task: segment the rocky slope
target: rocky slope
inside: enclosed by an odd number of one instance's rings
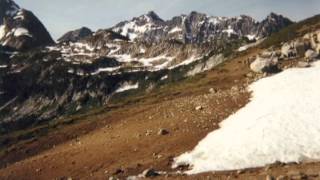
[[[26,50],[37,47],[48,45],[54,43],[50,35],[46,29],[36,16],[30,11],[21,8],[11,0],[0,0],[0,45],[14,50]]]
[[[260,23],[247,16],[241,16],[236,18],[210,17],[204,14],[193,12],[189,15],[178,16],[168,21],[163,20],[153,12],[135,18],[131,21],[122,22],[112,28],[99,30],[93,33],[88,28],[83,28],[69,32],[59,39],[60,43],[48,46],[52,43],[52,39],[40,22],[28,11],[21,9],[11,1],[1,1],[1,8],[5,8],[8,13],[3,15],[6,19],[1,26],[5,35],[1,38],[0,69],[0,131],[6,133],[13,129],[19,129],[40,124],[58,117],[86,111],[91,108],[108,104],[110,97],[117,95],[125,96],[132,93],[143,93],[159,87],[164,84],[177,81],[212,68],[228,59],[230,55],[242,45],[269,35],[292,23],[291,21],[279,15],[272,14],[264,21]],[[21,36],[15,36],[15,31],[21,27],[24,31],[19,31]],[[39,46],[43,47],[23,52],[20,51]]]

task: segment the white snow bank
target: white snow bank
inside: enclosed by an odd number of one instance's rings
[[[6,30],[5,32],[6,26],[5,25],[1,25],[0,28],[0,41],[6,34]]]
[[[122,84],[115,92],[118,93],[134,89],[138,89],[139,87],[139,83],[133,84],[127,83]]]
[[[175,159],[175,166],[183,164],[190,164],[192,169],[186,173],[190,174],[211,171],[230,170],[259,167],[279,161],[284,163],[320,160],[320,85],[319,81],[320,73],[320,63],[316,63],[313,67],[304,69],[290,69],[271,77],[262,79],[252,84],[249,89],[253,92],[251,100],[246,106],[222,122],[219,129],[210,133],[207,137],[200,142],[193,151],[186,153]]]

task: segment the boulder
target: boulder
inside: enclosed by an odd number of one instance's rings
[[[169,131],[166,129],[161,128],[158,133],[158,135],[165,135],[169,134]]]
[[[294,42],[294,49],[296,50],[297,56],[302,57],[304,57],[306,50],[310,48],[310,44],[307,40],[306,42],[301,40],[298,40]]]
[[[305,68],[310,67],[310,64],[307,62],[299,61],[297,65],[297,67],[301,68]]]
[[[203,107],[202,106],[198,106],[194,109],[197,111],[203,110]]]
[[[259,73],[272,72],[276,70],[277,69],[278,59],[277,57],[266,58],[258,57],[257,57],[255,61],[252,63],[251,63],[250,67],[253,72]]]
[[[281,53],[283,57],[289,58],[296,57],[297,54],[296,49],[295,49],[293,44],[285,43],[281,48]]]
[[[142,176],[146,178],[153,177],[161,175],[153,169],[145,169],[147,170],[143,171]]]
[[[312,61],[316,59],[319,55],[319,53],[313,50],[310,49],[306,51],[305,54],[305,59],[308,61]]]

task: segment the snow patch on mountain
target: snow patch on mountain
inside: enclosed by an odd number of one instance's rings
[[[1,25],[0,28],[0,40],[4,37],[6,36],[6,29],[5,31],[6,27],[5,25]]]
[[[139,87],[139,83],[132,84],[132,83],[127,82],[123,84],[114,92],[119,93],[124,92],[129,90],[138,89]]]
[[[212,171],[220,171],[259,167],[274,163],[278,161],[286,163],[295,162],[315,161],[320,160],[320,97],[319,88],[320,64],[318,61],[313,67],[301,69],[290,69],[274,76],[262,79],[250,85],[249,89],[252,93],[251,101],[243,108],[222,122],[219,129],[212,132],[197,145],[193,151],[184,154],[175,159],[174,167],[189,164],[192,168],[186,173],[191,174]]]
[[[96,75],[102,72],[113,72],[118,70],[122,67],[119,66],[118,67],[114,67],[100,68],[96,71],[90,74],[92,75]]]
[[[17,19],[22,20],[26,19],[25,18],[23,14],[23,10],[22,12],[21,8],[13,18],[17,20]]]
[[[234,29],[230,26],[227,27],[229,28],[222,31],[223,32],[228,34],[228,37],[231,37],[232,34],[237,34]]]
[[[14,32],[14,36],[16,37],[23,36],[27,36],[32,37],[32,36],[27,29],[23,28],[19,28],[11,30]]]
[[[169,35],[170,34],[178,32],[181,32],[183,30],[179,27],[174,27],[173,29],[169,31]]]
[[[180,63],[176,65],[170,67],[169,69],[173,69],[184,65],[188,65],[200,59],[201,57],[202,56],[197,57],[194,55],[192,56],[187,59],[186,59]]]

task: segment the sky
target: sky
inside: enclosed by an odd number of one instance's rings
[[[177,15],[190,13],[192,11],[196,11],[204,13],[214,16],[225,16],[229,17],[236,16],[243,14],[251,16],[260,21],[271,12],[282,14],[297,22],[303,19],[320,13],[320,0],[14,0],[17,4],[26,9],[33,11],[48,29],[52,36],[56,39],[68,31],[76,29],[85,26],[95,30],[111,27],[121,21],[128,20],[152,10],[156,12],[159,16],[165,20]]]

